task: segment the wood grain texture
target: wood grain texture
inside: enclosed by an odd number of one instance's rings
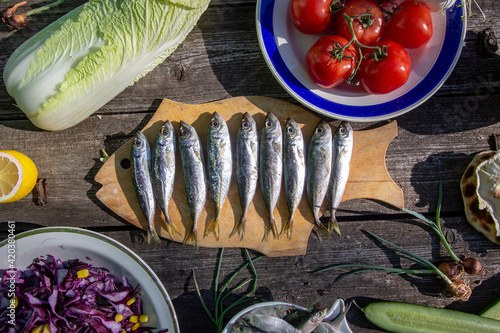
[[[472,3],[473,16],[467,18],[467,32],[464,46],[455,68],[443,85],[430,99],[410,112],[397,117],[397,135],[386,150],[386,165],[388,172],[404,193],[406,208],[420,212],[433,220],[436,207],[438,183],[443,182],[442,226],[456,254],[479,258],[486,269],[485,274],[470,280],[474,295],[465,303],[444,295],[442,282],[434,276],[392,275],[381,273],[362,273],[338,282],[341,271],[330,271],[323,274],[310,274],[313,270],[329,265],[343,263],[358,263],[392,267],[412,267],[407,261],[393,259],[389,252],[364,235],[360,230],[368,230],[436,263],[450,258],[429,229],[399,211],[371,200],[357,199],[343,202],[337,214],[343,236],[320,241],[313,235],[309,238],[306,255],[266,258],[257,261],[258,283],[256,295],[261,300],[289,301],[307,307],[316,301],[330,306],[338,296],[363,306],[374,300],[400,301],[477,313],[500,297],[500,246],[493,244],[467,223],[459,186],[460,178],[477,152],[494,149],[491,135],[500,133],[500,51],[488,58],[477,54],[478,33],[489,26],[500,36],[500,7],[497,0],[479,0],[479,4],[489,20],[485,22],[476,5]],[[219,249],[186,246],[164,239],[158,246],[148,246],[145,241],[145,233],[103,205],[95,194],[102,186],[93,179],[102,167],[100,150],[112,154],[147,124],[164,98],[182,103],[201,104],[237,96],[267,96],[298,105],[296,101],[283,89],[270,72],[259,49],[255,28],[256,0],[212,0],[208,9],[186,39],[166,61],[104,106],[97,113],[73,128],[62,132],[46,132],[36,129],[17,107],[0,79],[0,133],[2,149],[14,149],[25,153],[35,161],[41,178],[46,179],[47,205],[41,206],[36,203],[36,194],[0,207],[0,240],[8,237],[6,221],[16,221],[16,233],[45,226],[68,226],[89,228],[103,233],[128,246],[153,268],[170,294],[178,315],[181,332],[216,333],[215,328],[201,306],[193,281],[193,269],[208,306],[213,305],[214,277]],[[0,73],[13,50],[38,31],[85,1],[67,1],[41,14],[29,18],[21,31],[12,31],[0,24]],[[354,333],[376,333],[381,331],[367,320],[362,312],[352,306],[347,318]],[[225,250],[221,276],[227,277],[246,260],[242,250],[234,248]],[[385,122],[352,124],[357,132],[383,126]],[[46,0],[31,0],[19,12],[27,11],[45,5]],[[0,3],[0,10],[12,6],[12,1]],[[241,279],[252,277],[248,271],[243,271]],[[227,319],[247,303],[228,313]],[[339,123],[334,119],[327,119],[333,127]],[[234,301],[237,296],[230,296],[227,301]]]
[[[237,236],[229,237],[234,224],[241,214],[240,205],[234,170],[228,195],[222,208],[220,223],[221,233],[218,241],[213,234],[203,237],[201,235],[206,223],[214,218],[214,209],[211,199],[207,197],[206,203],[198,222],[198,245],[205,247],[240,247],[253,249],[270,256],[285,256],[305,254],[309,237],[315,223],[305,193],[294,216],[294,225],[292,238],[281,237],[277,239],[262,240],[267,211],[259,189],[248,211],[245,237],[241,241]],[[235,151],[235,140],[242,115],[248,111],[256,121],[258,129],[262,128],[266,113],[272,112],[279,118],[283,126],[286,119],[291,116],[302,128],[306,148],[319,119],[302,108],[286,102],[266,97],[237,97],[211,103],[194,105],[178,103],[168,100],[163,101],[154,115],[142,130],[152,144],[162,124],[167,120],[172,123],[177,134],[180,120],[194,125],[206,150],[206,136],[212,113],[216,111],[226,120],[232,141],[233,155]],[[390,143],[397,134],[397,125],[395,121],[384,126],[366,131],[355,131],[353,154],[349,178],[343,201],[360,198],[377,200],[402,209],[404,205],[403,191],[391,180],[385,165],[385,153]],[[96,194],[97,198],[115,213],[136,226],[147,230],[147,223],[140,209],[132,182],[131,167],[124,168],[125,161],[130,161],[131,139],[112,155],[95,176],[95,181],[103,185]],[[172,198],[169,205],[169,216],[180,230],[189,230],[192,225],[182,175],[180,157],[177,150],[176,163],[176,174]],[[281,195],[274,214],[279,230],[288,217],[284,190]],[[175,234],[171,238],[162,226],[164,218],[157,208],[155,226],[159,235],[181,243],[185,235]]]

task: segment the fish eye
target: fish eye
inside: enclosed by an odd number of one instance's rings
[[[219,122],[217,120],[213,120],[211,124],[213,128],[214,127],[219,127]]]
[[[140,140],[134,139],[133,144],[135,145],[133,146],[140,147],[141,145],[141,144]]]
[[[266,120],[265,125],[267,127],[271,127],[272,126],[272,122],[270,120]]]
[[[161,134],[164,135],[168,135],[169,133],[169,132],[168,128],[164,127],[162,127],[161,130]]]
[[[188,134],[188,130],[186,128],[182,127],[180,129],[180,135],[183,136],[187,135]]]
[[[318,127],[317,129],[316,127],[316,133],[319,134],[323,133],[323,128],[322,127]]]
[[[286,130],[287,130],[288,133],[293,133],[294,131],[293,127],[292,126],[288,126]]]
[[[345,134],[347,133],[347,129],[343,126],[342,125],[339,129],[340,134]]]
[[[242,128],[244,129],[248,129],[250,126],[248,122],[247,121],[243,121],[242,124]]]

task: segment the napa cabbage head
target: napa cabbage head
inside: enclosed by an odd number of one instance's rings
[[[17,105],[37,127],[52,131],[66,129],[82,121],[159,64],[174,51],[192,29],[209,4],[210,0],[92,0],[68,13],[32,37],[15,50],[5,65],[3,79],[8,92],[15,100]]]

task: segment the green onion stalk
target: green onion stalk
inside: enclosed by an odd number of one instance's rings
[[[214,287],[214,313],[211,312],[201,294],[194,271],[193,272],[193,277],[196,289],[201,302],[202,306],[210,319],[216,327],[218,333],[222,332],[224,328],[224,318],[228,311],[239,305],[254,299],[251,295],[255,293],[257,285],[257,273],[254,264],[254,262],[265,256],[263,254],[252,259],[247,249],[243,249],[247,258],[247,262],[240,266],[227,280],[219,289],[219,281],[222,263],[224,248],[221,248],[217,266]],[[244,280],[232,288],[228,290],[229,286],[236,276],[249,265],[253,276],[251,279]],[[249,290],[228,306],[224,308],[224,301],[231,295],[248,284],[253,281],[252,286]]]
[[[334,265],[319,269],[313,272],[314,274],[334,269],[347,267],[352,268],[357,268],[356,270],[343,274],[339,280],[356,273],[371,271],[387,272],[393,274],[410,274],[421,275],[436,274],[442,279],[451,295],[455,296],[462,300],[468,300],[471,294],[471,290],[468,285],[459,279],[452,279],[448,276],[432,263],[426,259],[392,243],[368,231],[364,230],[367,234],[388,246],[392,249],[392,254],[400,258],[406,259],[418,264],[424,268],[422,269],[408,269],[367,265],[353,264],[342,264]]]
[[[461,258],[454,253],[442,230],[440,223],[440,217],[442,198],[442,181],[440,181],[438,191],[438,200],[437,204],[435,222],[431,221],[421,214],[404,208],[402,210],[426,223],[436,234],[439,238],[444,247],[450,256],[453,262],[451,263],[446,262],[442,263],[441,267],[450,270],[458,269],[458,274],[457,278],[460,277],[462,271],[472,275],[484,272],[484,269],[478,260],[474,258],[469,258],[464,256]]]

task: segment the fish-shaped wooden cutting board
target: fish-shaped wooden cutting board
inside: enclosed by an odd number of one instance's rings
[[[210,221],[214,215],[214,207],[211,199],[207,198],[204,210],[198,222],[198,245],[202,247],[239,247],[253,249],[269,256],[288,256],[305,254],[309,237],[313,228],[314,219],[307,202],[305,191],[294,218],[293,232],[291,240],[284,236],[274,240],[272,236],[263,241],[264,227],[267,212],[259,187],[247,214],[246,232],[243,240],[236,234],[229,238],[235,222],[241,214],[241,210],[234,169],[233,176],[227,198],[223,205],[220,221],[220,236],[218,241],[213,234],[202,237],[206,222]],[[272,112],[279,118],[283,126],[286,118],[291,117],[301,126],[306,147],[320,118],[297,105],[267,97],[236,97],[210,103],[195,105],[179,103],[164,99],[157,111],[142,131],[152,144],[162,124],[168,119],[173,125],[177,135],[181,120],[194,126],[200,136],[204,149],[206,149],[206,138],[212,112],[216,111],[226,120],[231,136],[233,153],[235,154],[235,144],[237,131],[244,112],[253,115],[260,133],[267,112]],[[395,207],[402,208],[404,204],[403,192],[394,182],[388,174],[385,163],[385,155],[390,142],[397,136],[397,125],[394,121],[378,128],[354,132],[354,145],[349,179],[342,201],[360,198],[372,199],[384,202]],[[114,212],[137,227],[147,230],[147,223],[140,208],[133,185],[130,162],[132,139],[116,151],[104,164],[94,179],[103,186],[96,194],[98,199]],[[178,242],[183,242],[184,233],[192,224],[187,203],[179,152],[177,148],[175,184],[169,207],[169,215],[183,235],[176,234],[171,238],[163,226],[163,216],[157,208],[155,219],[156,230],[160,236]],[[274,214],[278,230],[289,215],[283,190]]]

